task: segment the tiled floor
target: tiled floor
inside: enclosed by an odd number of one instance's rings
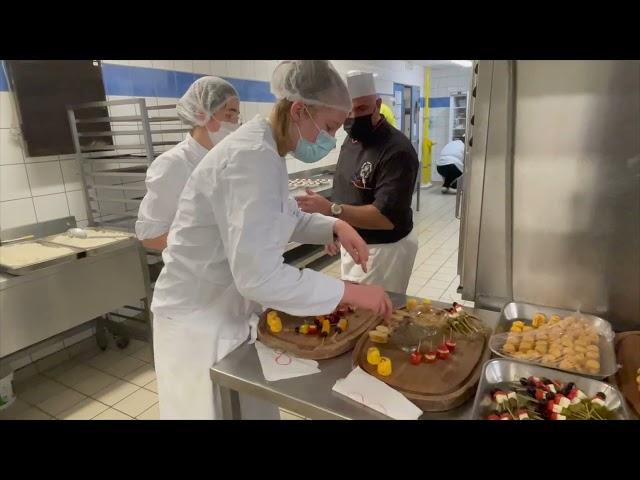
[[[0,419],[55,419],[108,420],[159,419],[158,400],[155,373],[151,364],[151,350],[146,343],[132,339],[126,349],[120,350],[112,344],[104,353],[96,345],[95,338],[91,337],[75,345],[73,349],[66,349],[54,355],[65,357],[64,361],[48,369],[40,368],[40,372],[22,379],[17,379],[15,385],[17,398],[11,406],[0,412]]]
[[[143,420],[159,418],[157,387],[150,347],[146,344],[133,339],[125,350],[119,350],[112,344],[104,353],[95,346],[95,339],[91,337],[49,357],[32,368],[38,368],[40,372],[16,382],[16,401],[8,408],[0,412],[0,419],[50,419]],[[473,303],[462,302],[456,291],[458,285],[457,266],[459,221],[454,217],[455,195],[442,195],[438,187],[422,191],[421,211],[415,213],[414,219],[418,234],[419,248],[407,294],[447,302],[457,301],[469,305]],[[338,277],[340,273],[338,260],[325,267],[323,271]],[[295,414],[282,411],[281,419],[298,419]]]

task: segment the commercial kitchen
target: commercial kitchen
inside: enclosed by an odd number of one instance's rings
[[[639,420],[640,412],[640,62],[628,60],[347,60],[315,61],[233,60],[4,60],[0,62],[0,420],[153,420],[180,418],[185,407],[196,419],[475,420]],[[386,312],[366,310],[376,292],[349,276],[345,255],[360,268],[358,253],[347,250],[368,230],[347,220],[339,193],[347,148],[359,148],[358,99],[372,97],[381,122],[417,159],[416,179],[406,194],[416,246],[405,287],[378,293],[390,302]],[[243,151],[243,132],[272,130],[280,115],[291,115],[293,147],[281,151],[277,133],[275,146],[284,174],[282,207],[292,204],[294,218],[311,218],[301,196],[330,206],[332,235],[342,242],[342,255],[298,232],[277,220],[267,229],[253,228],[248,241],[234,234],[238,225],[267,211],[270,171],[261,172],[265,184],[241,183],[225,190],[226,172],[218,158]],[[204,326],[224,324],[213,352],[204,347],[206,394],[189,405],[176,406],[189,392],[201,392],[203,379],[183,381],[201,358],[197,338],[180,350],[175,324],[160,323],[160,307],[222,287],[221,307],[183,313],[185,321]],[[155,173],[170,151],[198,140],[198,127],[206,139],[192,146],[214,170],[199,167],[185,175],[173,204],[171,229],[142,236],[140,226],[151,196],[169,189]],[[276,272],[326,287],[308,290],[307,309],[274,298],[292,296],[244,275],[272,253],[265,245],[278,247]],[[331,99],[316,94],[315,80],[296,73],[312,67],[334,76]],[[171,267],[197,250],[186,294],[172,276]],[[184,100],[203,99],[216,107],[206,119],[189,122]],[[217,178],[209,211],[188,201],[203,195],[202,179]],[[245,327],[233,318],[250,302],[230,306],[237,296],[259,305]],[[351,182],[366,196],[371,167],[360,163]],[[198,243],[212,223],[221,230],[221,242],[203,250]],[[339,283],[343,299],[324,311],[322,295]],[[451,181],[452,161],[444,161],[457,141],[461,154],[459,173]],[[388,279],[403,267],[398,259],[385,264]],[[369,240],[369,262],[383,250]],[[217,276],[207,273],[212,264],[220,264]],[[319,154],[322,135],[330,145]],[[231,117],[215,116],[226,108]]]

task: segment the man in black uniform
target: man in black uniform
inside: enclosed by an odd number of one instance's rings
[[[353,103],[353,111],[343,126],[349,135],[342,145],[334,177],[332,202],[308,189],[307,195],[296,198],[299,206],[305,212],[332,215],[350,223],[370,246],[368,273],[364,272],[360,266],[355,264],[348,253],[341,248],[341,260],[342,280],[381,285],[388,291],[405,293],[409,282],[417,250],[417,236],[413,229],[411,202],[419,167],[417,154],[407,137],[389,124],[380,114],[381,100],[376,93],[374,78],[371,73],[357,72],[346,77]],[[338,245],[329,245],[326,251],[333,255],[338,253]]]

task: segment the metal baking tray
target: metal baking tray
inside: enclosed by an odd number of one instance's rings
[[[503,307],[498,323],[495,330],[495,334],[508,332],[513,322],[517,320],[527,320],[530,322],[536,313],[543,313],[548,316],[557,314],[563,317],[571,315],[575,316],[577,312],[569,310],[531,304],[515,302],[511,302]],[[579,311],[580,316],[591,321],[598,330],[613,341],[614,333],[610,323],[602,318]]]
[[[87,256],[92,256],[110,252],[122,248],[126,245],[137,242],[136,237],[132,234],[113,229],[107,229],[96,227],[85,227],[84,230],[104,231],[105,236],[107,236],[109,231],[121,233],[126,233],[130,236],[119,239],[115,239],[111,242],[103,245],[92,247],[77,247],[68,245],[62,242],[52,241],[55,237],[64,233],[54,235],[43,238],[41,241],[49,245],[64,246],[79,249],[86,252]]]
[[[626,421],[630,418],[623,398],[620,392],[616,387],[598,380],[522,362],[504,359],[493,359],[484,364],[471,415],[471,419],[477,420],[484,419],[491,403],[490,392],[496,385],[505,382],[516,382],[522,377],[536,376],[545,377],[565,383],[574,382],[590,398],[600,391],[606,394],[605,406],[615,412],[617,419]]]
[[[507,354],[503,353],[501,349],[504,342],[500,342],[495,336],[509,332],[512,323],[517,320],[530,321],[536,313],[543,313],[548,316],[557,314],[563,317],[571,315],[575,316],[578,312],[550,307],[515,302],[511,302],[503,308],[494,334],[489,341],[489,347],[494,354],[502,358],[513,359]],[[591,321],[593,325],[599,332],[600,370],[599,374],[584,374],[568,370],[567,373],[603,379],[615,374],[619,367],[616,358],[614,344],[614,333],[610,323],[600,317],[580,312],[580,316]],[[567,371],[554,367],[541,365],[538,361],[517,360],[520,362],[560,371]]]
[[[2,271],[12,275],[25,275],[37,270],[38,270],[52,266],[75,261],[82,254],[84,254],[84,250],[68,246],[63,247],[73,250],[73,253],[52,259],[23,265],[19,267],[16,267],[8,265],[0,264],[0,271]],[[35,241],[29,241],[21,242],[11,245],[26,244],[31,244],[35,243],[54,248],[59,248],[63,246],[59,245],[37,240]]]

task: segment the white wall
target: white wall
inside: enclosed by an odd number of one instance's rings
[[[78,163],[72,155],[28,158],[22,148],[18,123],[10,92],[0,92],[0,230],[71,215],[75,215],[80,225],[86,224],[86,209],[82,193]],[[103,60],[104,63],[171,70],[252,80],[269,81],[278,60]],[[377,73],[376,82],[382,93],[392,94],[393,82],[423,87],[424,68],[404,61],[390,60],[364,61],[334,60],[333,64],[343,76],[350,70],[364,70]],[[268,115],[273,104],[267,103],[242,101],[241,106],[241,115],[244,122],[257,114]],[[293,158],[287,158],[288,172],[297,172],[311,167]],[[338,148],[312,168],[335,164],[339,153]],[[153,105],[160,103],[175,103],[176,98],[146,97],[147,103]],[[163,135],[165,140],[181,141],[180,135]],[[346,134],[341,130],[338,136],[338,146],[342,143]],[[124,141],[137,142],[136,138],[126,137]],[[116,96],[108,96],[109,100],[123,98]],[[117,111],[118,115],[127,114],[127,111]],[[126,124],[119,127],[126,129]],[[422,124],[419,130],[422,135]]]
[[[434,98],[447,97],[451,94],[460,91],[468,91],[471,79],[472,69],[454,65],[450,66],[437,66],[431,67],[430,90],[430,98]],[[441,107],[439,108],[429,107],[429,137],[435,144],[432,148],[432,180],[441,182],[442,178],[436,171],[436,160],[439,156],[442,149],[449,141],[449,107]]]

